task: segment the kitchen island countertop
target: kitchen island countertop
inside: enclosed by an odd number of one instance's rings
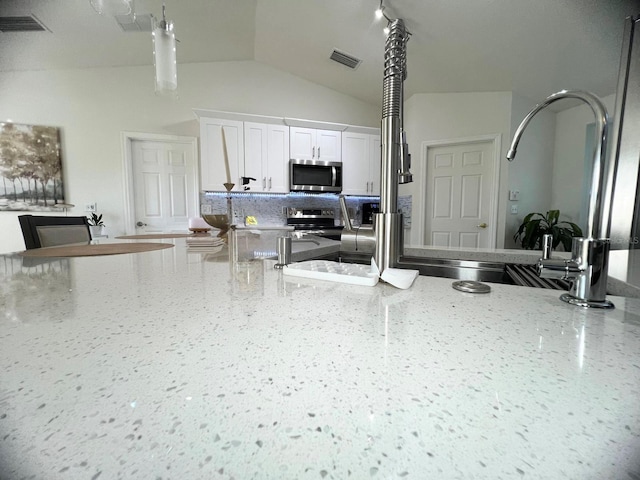
[[[418,277],[410,290],[398,290],[386,284],[366,287],[287,277],[273,268],[274,260],[230,264],[222,253],[188,253],[183,239],[174,239],[175,248],[138,254],[63,259],[26,259],[17,255],[2,255],[0,342],[0,478],[75,479],[149,478],[210,479],[386,478],[493,479],[501,478],[568,479],[640,478],[640,300],[610,296],[617,308],[611,311],[582,309],[559,302],[558,291],[494,284],[489,294],[469,294],[452,289],[450,278]]]

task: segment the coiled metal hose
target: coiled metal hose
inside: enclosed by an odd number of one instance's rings
[[[383,103],[382,118],[391,116],[400,117],[401,113],[403,97],[403,82],[406,78],[407,74],[406,63],[406,52],[407,32],[403,20],[397,19],[390,24],[390,32],[385,43],[384,62],[383,93]]]

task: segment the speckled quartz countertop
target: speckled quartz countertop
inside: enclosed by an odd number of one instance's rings
[[[226,261],[223,253],[188,253],[183,239],[176,239],[174,248],[145,253],[99,257],[26,260],[19,256],[1,256],[0,318],[0,479],[216,479],[406,479],[638,479],[640,470],[640,300],[611,297],[617,308],[609,312],[582,309],[559,302],[557,291],[493,284],[490,294],[474,295],[452,290],[450,278],[418,277],[410,290],[398,290],[387,284],[366,287],[286,277],[269,260],[240,264]]]

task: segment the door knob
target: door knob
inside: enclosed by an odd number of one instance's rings
[[[478,225],[477,226],[477,227],[485,229],[483,228],[486,228],[488,226],[486,222],[485,224],[484,222]]]
[[[139,220],[136,224],[137,227],[140,227],[147,226],[147,224],[140,221]]]

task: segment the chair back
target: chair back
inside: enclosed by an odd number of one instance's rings
[[[90,242],[91,238],[89,226],[87,218],[83,216],[46,216],[22,215],[18,217],[22,231],[26,249],[31,249],[76,243]]]

